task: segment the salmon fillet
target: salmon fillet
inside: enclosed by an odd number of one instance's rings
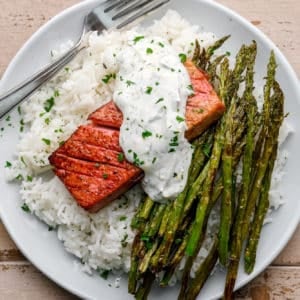
[[[186,119],[187,129],[184,136],[189,140],[194,139],[207,129],[207,128],[221,117],[225,110],[224,103],[221,101],[211,85],[207,76],[203,71],[197,68],[193,62],[188,61],[184,64],[189,74],[193,89],[194,95],[190,97],[187,102],[185,115]],[[112,100],[108,103],[101,107],[90,115],[88,119],[92,121],[95,124],[102,126],[107,126],[118,129],[121,127],[123,121],[123,117],[122,113],[114,103]]]
[[[54,172],[65,185],[68,190],[80,206],[92,212],[96,212],[121,195],[142,179],[144,175],[142,170],[126,160],[119,143],[119,130],[123,121],[123,117],[122,113],[114,103],[115,102],[111,101],[98,109],[89,116],[90,124],[80,126],[65,143],[54,152],[49,158],[50,163],[54,168]],[[192,140],[208,128],[213,123],[220,118],[225,110],[225,106],[216,94],[205,73],[197,68],[191,61],[187,61],[185,65],[190,77],[194,93],[187,101],[186,112],[186,118],[187,128],[185,135],[188,140]]]

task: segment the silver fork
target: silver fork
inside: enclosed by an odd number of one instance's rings
[[[48,65],[38,72],[15,87],[11,89],[3,95],[0,95],[0,119],[8,112],[29,96],[44,83],[50,79],[79,53],[85,47],[82,42],[86,33],[90,31],[98,31],[99,33],[105,29],[113,28],[115,29],[119,29],[156,10],[171,0],[106,0],[92,10],[89,14],[85,16],[82,33],[77,43],[66,53],[52,63]]]

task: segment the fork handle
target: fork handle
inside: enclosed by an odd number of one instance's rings
[[[80,41],[67,52],[59,58],[52,63],[49,64],[41,70],[36,73],[29,78],[22,82],[20,84],[13,88],[3,95],[0,96],[0,119],[7,113],[29,96],[38,88],[47,81],[60,70],[76,56],[86,46],[82,46],[81,41]]]

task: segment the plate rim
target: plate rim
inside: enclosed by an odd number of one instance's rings
[[[300,88],[298,76],[286,57],[270,38],[263,32],[255,26],[249,21],[238,13],[224,5],[214,1],[208,0],[195,0],[196,2],[203,3],[228,15],[233,17],[243,24],[246,28],[262,38],[274,51],[277,57],[280,57],[292,80],[292,84],[295,88],[300,97]],[[0,88],[3,88],[7,79],[17,63],[19,55],[24,52],[30,44],[46,31],[49,26],[76,10],[95,4],[95,6],[104,1],[101,0],[88,0],[78,3],[61,11],[35,31],[21,47],[10,61],[0,80]],[[266,269],[271,263],[282,251],[294,234],[300,221],[300,210],[297,216],[294,217],[293,221],[289,226],[283,238],[278,242],[277,251],[272,256],[268,256],[260,268],[255,270],[245,278],[237,282],[234,290],[237,290],[251,281]],[[54,282],[59,286],[73,294],[86,299],[87,295],[76,288],[76,286],[70,286],[59,281],[51,274],[47,273],[47,267],[37,265],[30,257],[30,254],[26,252],[18,241],[16,237],[12,234],[5,217],[3,218],[2,210],[0,208],[0,218],[9,235],[22,253],[32,264],[48,278]],[[299,99],[296,99],[299,105],[300,105]]]

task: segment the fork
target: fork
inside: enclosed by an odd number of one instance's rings
[[[62,56],[10,90],[0,97],[0,119],[8,112],[33,93],[33,92],[50,79],[68,63],[80,52],[86,47],[83,42],[85,35],[90,31],[97,31],[100,33],[106,29],[120,29],[142,17],[158,9],[170,1],[171,0],[106,0],[92,10],[90,13],[85,16],[82,33],[77,43]]]

